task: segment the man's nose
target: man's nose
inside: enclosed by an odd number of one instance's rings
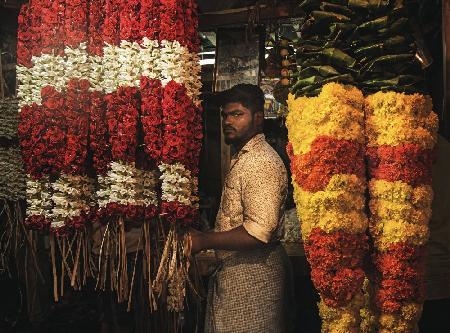
[[[228,116],[224,116],[223,119],[223,123],[224,125],[228,125],[231,124],[231,117]]]

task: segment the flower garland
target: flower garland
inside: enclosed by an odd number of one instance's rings
[[[18,91],[21,109],[19,130],[24,166],[29,175],[27,183],[28,202],[27,219],[29,226],[35,229],[50,225],[52,231],[66,239],[72,231],[81,230],[90,219],[95,198],[100,220],[121,217],[134,220],[152,219],[160,213],[173,224],[189,226],[198,214],[197,180],[199,156],[202,138],[200,100],[200,67],[197,54],[199,40],[197,34],[197,8],[194,1],[153,0],[131,1],[102,0],[96,1],[37,0],[22,8],[19,17],[18,52],[19,57],[18,76],[20,84]],[[163,181],[161,211],[159,211],[157,186]],[[96,199],[94,193],[93,170],[97,177]],[[126,268],[121,265],[120,274],[125,277]],[[72,273],[72,285],[77,274]],[[125,243],[120,245],[124,253]],[[55,299],[59,295],[55,288]]]
[[[363,259],[368,249],[365,233],[368,223],[364,210],[365,177],[364,158],[364,130],[363,95],[358,89],[334,83],[324,85],[318,97],[302,97],[296,99],[293,95],[289,95],[287,125],[289,137],[288,153],[290,157],[295,199],[299,216],[306,255],[311,267],[311,278],[321,297],[319,309],[322,320],[322,332],[359,332],[361,321],[360,312],[364,304],[364,298],[361,292],[365,276],[363,269]]]
[[[140,29],[142,38],[146,38],[150,40],[154,40],[158,41],[159,33],[160,29],[159,18],[161,5],[160,0],[142,0],[140,10],[139,25]]]
[[[161,0],[160,15],[160,30],[158,35],[160,48],[157,69],[163,88],[161,100],[162,106],[162,122],[163,126],[161,158],[159,162],[162,183],[161,206],[161,215],[169,224],[170,229],[166,241],[156,277],[153,283],[153,290],[161,297],[163,289],[168,288],[166,303],[169,311],[178,312],[183,310],[188,277],[186,273],[190,264],[187,255],[189,248],[185,241],[183,228],[191,225],[198,216],[197,175],[202,136],[202,123],[201,112],[198,99],[201,85],[199,79],[200,68],[198,58],[195,52],[198,48],[197,25],[197,16],[196,7],[193,0],[176,1],[172,0]]]
[[[424,248],[429,236],[428,222],[431,216],[431,205],[433,194],[431,183],[432,150],[437,139],[438,118],[432,111],[431,98],[420,94],[407,95],[393,92],[379,92],[367,97],[365,105],[368,146],[367,155],[369,162],[369,173],[372,178],[369,183],[370,201],[370,232],[374,240],[375,248],[373,259],[376,269],[375,303],[378,311],[378,326],[380,331],[393,332],[417,332],[417,324],[421,314],[424,297]]]

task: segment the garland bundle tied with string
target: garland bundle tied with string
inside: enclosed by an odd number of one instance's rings
[[[80,286],[91,271],[86,236],[91,220],[103,225],[103,238],[99,257],[97,288],[116,290],[119,303],[128,300],[130,305],[136,266],[129,281],[125,237],[126,224],[141,226],[142,235],[137,250],[143,250],[144,277],[147,282],[150,310],[155,310],[160,302],[176,313],[183,308],[188,266],[188,249],[184,245],[184,231],[198,217],[197,179],[202,133],[198,47],[196,2],[191,0],[156,0],[136,1],[111,0],[51,1],[35,0],[22,7],[19,17],[18,48],[18,67],[20,118],[19,132],[22,155],[27,176],[27,226],[34,230],[49,230],[51,234],[55,299],[63,292],[64,278],[68,276],[73,286]]]

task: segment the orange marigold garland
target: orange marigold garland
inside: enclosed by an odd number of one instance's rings
[[[424,248],[429,236],[428,222],[431,216],[431,205],[433,194],[431,186],[431,170],[434,146],[436,141],[438,122],[437,116],[433,111],[430,97],[419,94],[408,95],[392,92],[379,92],[367,97],[365,102],[366,126],[368,145],[367,154],[371,179],[369,184],[370,198],[370,232],[374,242],[373,262],[376,268],[374,293],[378,319],[377,324],[377,332],[418,332],[417,324],[421,314],[424,297]]]
[[[296,99],[291,94],[288,100],[289,112],[287,123],[290,143],[288,149],[291,161],[295,199],[300,220],[306,255],[311,267],[311,278],[321,297],[319,309],[322,320],[322,332],[359,332],[361,319],[360,312],[364,302],[361,290],[364,282],[363,260],[367,250],[367,241],[365,233],[368,222],[364,211],[365,201],[364,196],[366,185],[364,159],[364,130],[363,95],[357,88],[331,83],[325,85],[318,97],[301,97]]]

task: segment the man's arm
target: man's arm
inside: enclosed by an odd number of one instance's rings
[[[264,246],[265,243],[250,235],[242,225],[231,230],[222,232],[210,232],[204,233],[191,228],[190,232],[192,243],[192,253],[194,254],[207,249],[222,250],[237,251],[250,250]]]

